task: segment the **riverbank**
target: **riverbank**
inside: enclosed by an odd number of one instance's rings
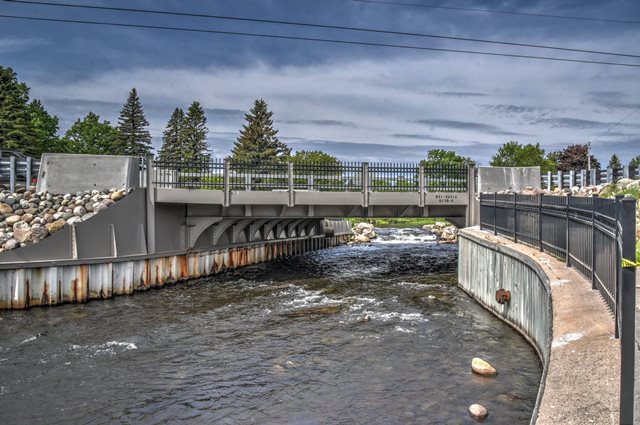
[[[473,258],[469,257],[472,251],[461,249],[460,261],[464,270],[460,280],[475,298],[498,316],[515,326],[541,348],[541,357],[545,360],[544,350],[548,349],[546,376],[541,385],[537,419],[533,418],[533,423],[538,425],[577,424],[593,423],[617,425],[619,414],[620,350],[619,341],[613,338],[614,330],[613,320],[598,293],[591,290],[591,285],[574,269],[566,267],[565,263],[535,249],[471,227],[460,232],[461,239],[486,252],[488,256],[480,256],[474,251]],[[552,315],[551,329],[546,328],[544,321],[540,322],[540,313],[537,308],[541,301],[530,297],[531,284],[535,281],[542,282],[547,287]],[[494,295],[499,288],[510,291],[511,300],[506,304],[498,304]],[[514,273],[523,266],[530,271],[530,278],[521,279],[516,276],[501,273]],[[477,286],[484,281],[485,287]],[[466,270],[470,266],[474,266],[473,270]]]

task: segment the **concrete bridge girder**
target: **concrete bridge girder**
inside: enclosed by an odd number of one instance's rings
[[[251,219],[241,219],[236,222],[233,226],[232,237],[232,243],[236,243],[239,242],[239,237],[245,230],[248,227],[254,222],[258,219],[253,218]],[[246,239],[248,240],[251,238],[249,237]]]
[[[225,219],[218,223],[214,225],[212,245],[217,245],[220,238],[238,219],[233,218]]]
[[[275,239],[280,239],[283,232],[285,233],[284,238],[288,238],[289,236],[288,231],[288,227],[291,222],[296,221],[296,219],[281,219],[276,225]]]
[[[269,240],[269,236],[276,226],[282,219],[278,218],[279,219],[272,219],[265,223],[262,230],[262,238],[265,240]],[[277,235],[275,233],[272,239],[277,239]]]
[[[260,230],[272,219],[258,219],[249,226],[249,242],[261,240],[266,240],[266,235],[264,235],[264,231]],[[259,237],[256,237],[256,234],[259,234]]]
[[[287,237],[294,237],[294,231],[296,237],[299,236],[299,232],[298,227],[302,222],[306,221],[306,219],[298,219],[291,222],[287,225]]]
[[[188,228],[188,248],[192,248],[195,247],[197,241],[202,234],[208,229],[215,224],[223,220],[223,217],[187,217],[186,223]]]

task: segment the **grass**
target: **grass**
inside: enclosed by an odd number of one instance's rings
[[[428,224],[433,225],[438,221],[448,223],[445,219],[439,218],[359,218],[345,218],[353,225],[362,222],[366,222],[378,226],[385,226],[398,225],[408,227],[420,227]]]

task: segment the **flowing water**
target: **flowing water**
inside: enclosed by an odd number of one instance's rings
[[[457,245],[439,245],[419,229],[379,229],[382,238],[368,245],[343,246],[269,264],[249,267],[212,278],[115,299],[85,304],[0,313],[0,424],[110,423],[337,424],[474,424],[466,410],[471,403],[483,403],[491,412],[485,424],[528,424],[533,408],[542,369],[532,348],[514,331],[481,308],[456,287]],[[496,366],[500,374],[493,378],[476,377],[469,368],[474,355],[485,358]]]

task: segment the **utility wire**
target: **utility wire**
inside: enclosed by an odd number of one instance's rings
[[[372,28],[354,27],[324,24],[242,17],[180,12],[145,9],[76,4],[42,1],[8,0],[2,0],[6,2],[44,6],[85,9],[111,11],[150,14],[201,18],[271,24],[315,28],[394,35],[430,38],[469,42],[481,43],[553,50],[624,57],[640,58],[640,55],[621,53],[579,49],[563,47],[504,41],[460,37],[421,33],[386,30]]]
[[[493,52],[453,49],[408,45],[370,42],[349,40],[293,36],[258,33],[203,29],[193,28],[138,24],[131,24],[115,22],[47,18],[38,17],[0,14],[0,18],[20,20],[79,24],[134,28],[152,29],[187,32],[215,34],[261,38],[329,43],[335,44],[393,48],[412,50],[444,52],[489,56],[552,61],[602,65],[640,68],[640,64],[599,61],[519,54],[497,53]]]
[[[437,5],[416,3],[407,3],[378,0],[351,0],[356,2],[365,3],[388,5],[408,7],[416,7],[471,12],[516,15],[535,17],[548,18],[598,22],[625,24],[640,24],[640,21],[608,19],[602,18],[594,18],[573,16],[520,12],[503,10],[489,9],[482,9],[462,7]]]
[[[640,110],[640,106],[638,106],[618,122],[603,133],[594,139],[594,141],[597,141],[609,133],[620,125],[627,119],[630,117],[639,110]]]

